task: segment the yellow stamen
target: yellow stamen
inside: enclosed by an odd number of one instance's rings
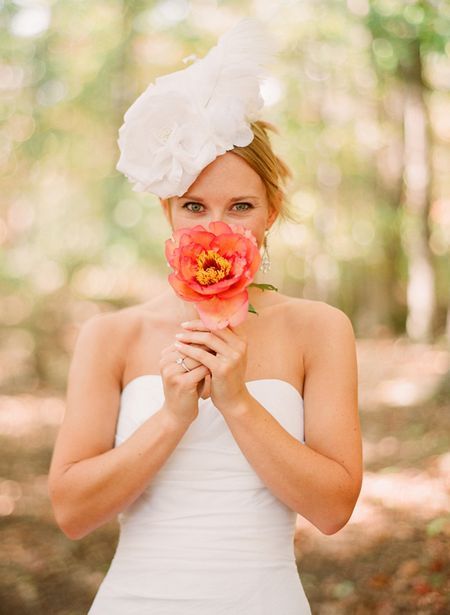
[[[218,282],[227,276],[231,269],[231,264],[228,260],[212,250],[201,252],[197,260],[198,269],[195,275],[196,280],[202,285],[210,285]]]

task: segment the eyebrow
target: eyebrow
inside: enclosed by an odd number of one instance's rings
[[[251,195],[243,195],[245,196],[240,196],[231,198],[229,202],[235,201],[239,201],[245,199],[252,199],[259,200],[259,197]],[[205,200],[201,197],[190,194],[186,194],[183,196],[178,198],[187,199],[192,199],[201,202]]]

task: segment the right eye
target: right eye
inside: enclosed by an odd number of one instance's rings
[[[200,203],[192,202],[187,202],[181,207],[184,208],[185,208],[194,213],[196,213],[200,210],[193,210],[188,208],[187,206],[190,205],[201,207],[203,207]]]

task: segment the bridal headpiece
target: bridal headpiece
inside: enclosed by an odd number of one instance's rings
[[[218,43],[201,60],[191,56],[183,59],[184,63],[194,58],[193,63],[181,70],[156,78],[125,112],[123,125],[119,129],[120,158],[116,166],[133,184],[133,191],[154,193],[161,198],[183,195],[204,168],[217,157],[236,146],[247,146],[255,138],[249,124],[258,119],[264,104],[260,91],[260,83],[266,77],[265,67],[276,53],[274,43],[264,25],[255,18],[246,17],[219,38]]]

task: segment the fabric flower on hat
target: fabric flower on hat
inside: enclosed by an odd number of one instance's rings
[[[181,196],[193,182],[197,176],[199,167],[203,168],[215,159],[217,150],[211,137],[211,130],[208,119],[204,113],[199,113],[188,96],[176,91],[171,92],[170,95],[155,94],[156,86],[152,86],[136,101],[135,106],[129,109],[125,116],[125,124],[119,129],[119,144],[122,152],[116,168],[121,171],[134,183],[133,190],[137,192],[146,191],[150,188],[163,199],[173,195],[173,185],[177,186],[177,195]],[[151,151],[151,164],[148,158]]]
[[[202,224],[189,228],[177,229],[165,243],[165,253],[168,263],[173,270],[168,279],[178,296],[184,300],[195,303],[200,318],[205,325],[212,330],[238,325],[246,318],[248,311],[256,312],[249,302],[247,287],[253,285],[263,289],[278,290],[270,284],[254,284],[253,280],[261,262],[261,258],[255,237],[251,231],[240,225],[219,222],[209,222],[208,230]]]
[[[262,23],[254,18],[246,17],[219,38],[218,42],[204,58],[198,59],[184,69],[156,78],[128,109],[124,116],[124,122],[120,128],[118,141],[120,157],[116,167],[133,183],[133,190],[151,192],[162,198],[183,195],[205,167],[217,157],[236,146],[245,147],[255,138],[249,124],[258,118],[264,102],[260,92],[260,82],[265,76],[264,66],[274,55],[273,42]]]

